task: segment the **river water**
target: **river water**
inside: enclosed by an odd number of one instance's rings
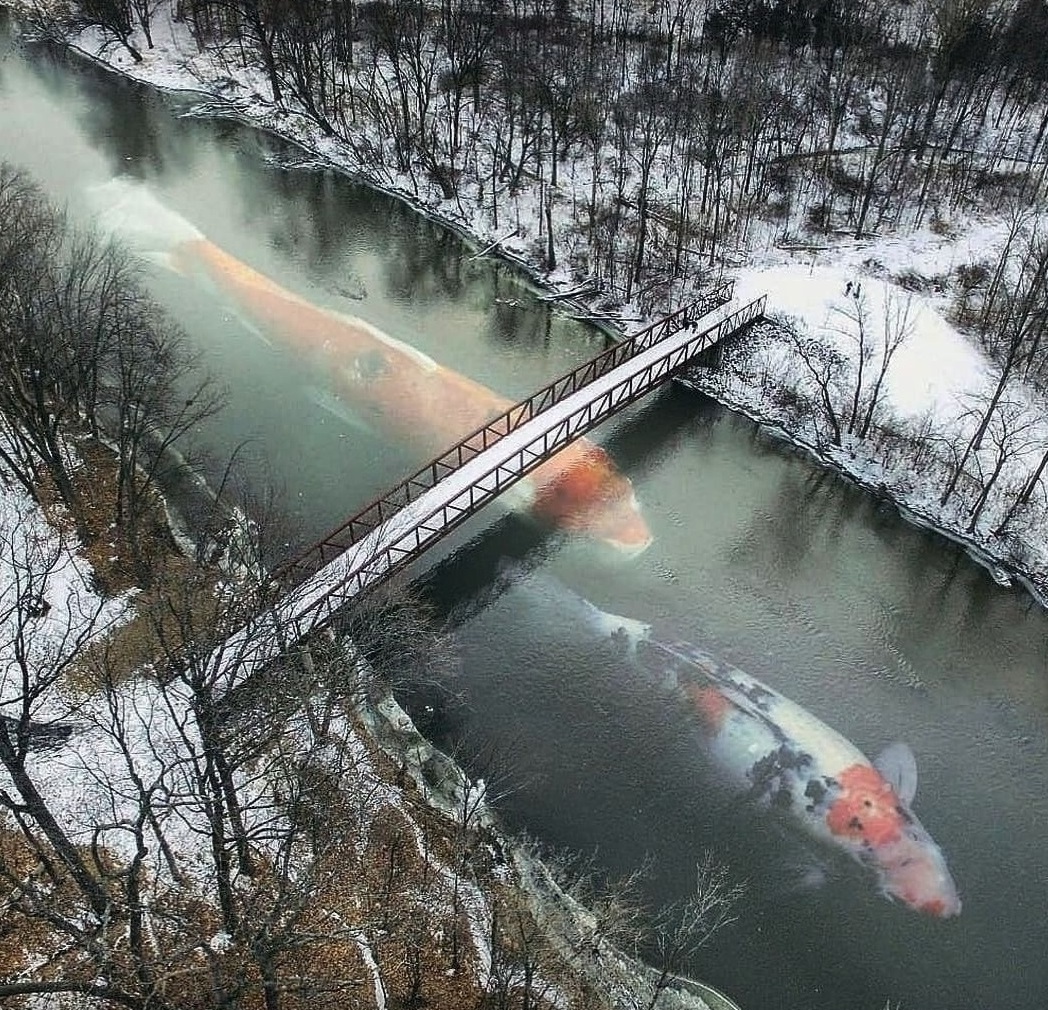
[[[436,739],[493,782],[505,820],[550,844],[597,854],[597,864],[623,874],[650,860],[645,894],[655,903],[685,896],[707,848],[749,887],[737,920],[694,957],[692,972],[730,992],[746,1010],[882,1010],[886,1003],[912,1010],[995,1007],[1040,1010],[1048,1004],[1048,619],[1021,593],[1001,589],[959,549],[900,520],[895,512],[766,436],[757,426],[686,390],[672,387],[609,423],[595,435],[633,481],[655,540],[635,558],[540,530],[496,506],[468,523],[414,573],[436,604],[454,615],[461,669],[451,686],[457,697],[428,721]],[[354,314],[514,399],[601,349],[604,336],[552,309],[506,266],[476,258],[456,237],[398,203],[326,171],[303,167],[304,153],[238,125],[184,116],[193,100],[160,96],[95,70],[33,52],[29,60],[0,41],[0,156],[26,168],[78,217],[88,188],[122,174],[141,181],[220,245],[312,301]],[[959,918],[931,920],[885,900],[856,866],[837,867],[816,887],[808,852],[787,832],[722,800],[676,700],[578,620],[564,586],[606,610],[651,623],[661,639],[688,639],[771,684],[873,755],[894,739],[910,743],[921,774],[914,809],[945,853],[964,900]],[[303,541],[331,527],[432,453],[356,422],[348,405],[334,402],[317,367],[262,337],[218,292],[158,270],[155,290],[173,307],[210,370],[230,388],[229,407],[199,438],[221,456],[243,442],[254,482],[280,488]]]

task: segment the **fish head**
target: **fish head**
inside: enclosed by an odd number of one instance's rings
[[[598,539],[627,554],[638,554],[649,546],[653,538],[642,513],[631,482],[615,466],[602,447],[582,439],[563,450],[535,471],[535,493],[530,505],[531,515],[546,525]]]
[[[882,892],[888,897],[898,901],[924,914],[939,918],[946,918],[958,915],[961,910],[961,901],[957,888],[941,851],[922,826],[914,819],[897,842],[884,846],[874,853],[874,867],[880,878]]]
[[[893,786],[870,764],[856,763],[837,775],[837,789],[826,813],[826,825],[836,841],[877,874],[883,894],[922,913],[943,918],[960,914],[961,903],[956,886],[940,849]]]

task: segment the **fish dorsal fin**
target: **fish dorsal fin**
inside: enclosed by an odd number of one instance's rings
[[[918,776],[915,756],[909,746],[902,742],[894,742],[887,747],[875,758],[874,765],[880,773],[893,787],[905,804],[911,804],[916,794]]]
[[[584,598],[579,597],[583,603],[592,613],[598,626],[603,634],[613,639],[620,639],[625,642],[628,651],[632,653],[636,651],[638,642],[645,641],[650,637],[651,627],[648,623],[635,619],[604,611]]]

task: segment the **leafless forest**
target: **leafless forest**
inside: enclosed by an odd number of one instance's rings
[[[1048,31],[1048,11],[1043,1],[937,0],[880,3],[833,0],[651,0],[443,0],[436,2],[181,0],[176,9],[200,46],[222,51],[230,64],[260,67],[272,100],[305,111],[322,129],[354,150],[361,163],[410,179],[419,192],[435,185],[446,199],[473,200],[497,220],[507,214],[505,197],[526,180],[543,184],[536,219],[547,265],[566,255],[576,271],[629,301],[643,281],[653,294],[731,258],[762,228],[786,238],[845,230],[856,234],[920,227],[958,208],[1004,208],[1036,202],[1048,167],[1048,60],[1041,42]],[[94,23],[127,47],[133,26],[148,32],[156,4],[146,0],[93,0],[79,5],[79,23]],[[548,225],[569,179],[588,181],[588,200],[572,199],[573,236],[555,250]]]
[[[997,391],[970,404],[951,435],[891,417],[880,401],[888,346],[904,334],[872,339],[881,319],[852,320],[860,363],[800,339],[791,375],[762,375],[768,394],[830,446],[863,441],[888,470],[926,468],[950,523],[1001,543],[1040,510],[1047,456],[1022,387],[1048,380],[1046,240],[1040,212],[1048,169],[1048,6],[1041,0],[891,0],[887,3],[835,0],[651,0],[456,0],[399,2],[182,0],[173,9],[200,49],[218,57],[233,75],[251,68],[265,100],[304,115],[367,175],[447,210],[476,231],[524,240],[529,261],[568,277],[600,307],[650,316],[671,308],[763,248],[800,249],[830,245],[837,239],[954,231],[981,214],[1012,222],[1004,245],[983,250],[948,276],[891,276],[905,288],[949,293],[951,318],[990,354],[1002,370]],[[134,57],[162,7],[147,0],[91,0],[59,20],[59,28],[93,26]],[[1021,534],[1007,548],[1029,563]]]

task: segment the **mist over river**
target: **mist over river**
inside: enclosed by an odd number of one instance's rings
[[[1048,990],[1048,617],[1022,592],[1002,589],[955,545],[904,523],[894,511],[763,434],[757,426],[692,392],[673,386],[629,410],[593,434],[633,482],[655,542],[632,559],[592,543],[540,530],[497,505],[470,521],[411,572],[439,609],[452,616],[462,669],[450,687],[461,699],[421,720],[438,742],[508,789],[497,805],[507,823],[551,844],[596,853],[599,865],[623,874],[652,859],[647,895],[653,903],[683,897],[694,883],[696,862],[707,848],[749,887],[737,920],[697,955],[691,971],[731,994],[745,1010],[882,1010],[887,1001],[906,1010],[1044,1010]],[[598,352],[606,336],[545,302],[508,266],[474,255],[457,237],[394,200],[311,164],[306,152],[238,124],[189,115],[198,96],[164,96],[39,48],[17,51],[0,23],[0,158],[24,168],[76,218],[88,217],[88,190],[121,175],[138,181],[222,247],[307,300],[362,319],[514,400]],[[691,640],[797,701],[872,757],[895,739],[911,745],[920,771],[914,810],[944,852],[964,903],[960,916],[943,921],[888,902],[855,864],[832,865],[824,883],[812,884],[812,853],[788,830],[725,798],[701,755],[695,730],[675,696],[624,658],[565,602],[569,590],[607,611],[650,623],[660,640]],[[332,393],[323,367],[257,330],[220,291],[156,267],[150,281],[200,350],[202,364],[229,388],[229,407],[197,437],[221,459],[240,445],[255,486],[281,490],[302,544],[319,536],[432,455],[422,438],[397,440]]]

